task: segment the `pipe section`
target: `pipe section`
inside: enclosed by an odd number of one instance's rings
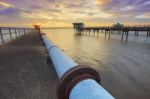
[[[57,87],[57,91],[58,99],[115,99],[113,96],[100,85],[100,78],[98,72],[92,68],[91,68],[88,66],[78,66],[78,64],[76,63],[63,52],[59,49],[60,48],[51,42],[44,33],[41,34],[43,41],[43,42],[47,50],[58,76],[60,80],[58,85]]]

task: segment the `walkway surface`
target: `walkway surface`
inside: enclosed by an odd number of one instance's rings
[[[46,57],[45,50],[43,46],[40,46],[40,41],[36,33],[29,33],[24,36],[10,42],[6,44],[0,46],[0,99],[57,99],[56,96],[56,87],[58,80],[58,79],[54,70],[53,66],[50,66],[46,64]]]

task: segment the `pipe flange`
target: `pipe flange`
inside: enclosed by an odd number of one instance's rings
[[[94,69],[88,66],[82,65],[84,66],[76,66],[70,69],[63,75],[59,81],[57,88],[57,93],[58,99],[69,99],[69,96],[71,91],[73,87],[81,81],[87,79],[92,79],[96,80],[96,82],[100,83],[100,77],[97,71]]]
[[[58,48],[60,47],[54,45],[50,47],[49,46],[48,50],[49,52],[52,48],[56,47]]]

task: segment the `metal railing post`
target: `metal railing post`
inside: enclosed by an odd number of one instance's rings
[[[20,28],[18,28],[19,36],[20,37],[21,36],[20,32]]]
[[[21,36],[23,35],[22,30],[22,28],[20,28]]]
[[[28,30],[28,34],[30,32],[29,28]]]
[[[0,34],[2,42],[3,44],[4,42],[3,34],[1,28],[0,29]]]
[[[14,28],[16,37],[17,39],[17,33],[16,28]]]
[[[59,79],[59,83],[57,87],[57,91],[58,99],[116,99],[99,84],[100,83],[100,79],[99,75],[97,71],[87,66],[78,66],[77,63],[76,63],[63,52],[55,45],[49,40],[45,34],[41,34],[43,41],[50,57],[53,63],[55,69],[60,80]]]
[[[24,29],[22,27],[22,32],[24,36]]]
[[[21,31],[22,35],[24,35],[23,30],[21,27]]]
[[[29,32],[27,27],[26,32],[28,33]]]
[[[12,36],[11,32],[11,28],[9,28],[9,32],[11,40],[13,39]]]
[[[24,34],[26,34],[25,27],[24,29]]]

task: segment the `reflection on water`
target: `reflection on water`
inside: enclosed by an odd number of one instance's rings
[[[133,34],[135,33],[130,33],[129,40],[126,44],[126,42],[121,42],[121,35],[116,35],[118,34],[111,35],[111,39],[105,39],[103,33],[100,33],[99,36],[93,36],[93,34],[89,35],[75,35],[75,34],[72,29],[46,29],[42,31],[47,34],[50,39],[61,48],[71,57],[78,63],[81,64],[87,64],[97,69],[101,75],[102,83],[103,86],[117,98],[120,99],[150,99],[150,94],[149,96],[150,88],[150,65],[149,67],[150,61],[150,37],[146,37],[146,35],[141,32],[139,36],[134,36]]]
[[[60,30],[54,29],[52,30],[44,30],[44,31],[52,41],[65,51],[66,53],[76,61],[81,64],[89,64],[93,66],[97,66],[100,60],[101,61],[105,61],[107,57],[108,52],[109,54],[109,50],[107,46],[107,45],[104,44],[106,41],[97,37],[84,36],[76,35],[74,34],[72,29],[65,30],[61,29]],[[101,56],[103,57],[98,57]]]

